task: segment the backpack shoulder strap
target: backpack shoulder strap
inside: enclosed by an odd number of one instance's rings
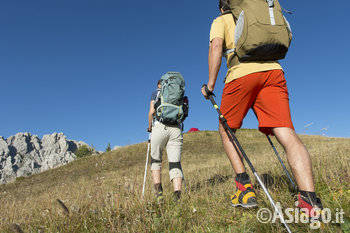
[[[223,57],[228,58],[228,54],[233,53],[234,53],[230,60],[234,59],[232,58],[236,56],[235,50],[237,49],[233,48],[226,48],[226,49],[223,54]],[[232,15],[235,25],[236,25],[237,19],[232,12],[233,11],[229,11],[229,12],[225,14],[229,14],[228,13]],[[228,27],[226,22],[223,18],[223,22],[226,28],[227,27]],[[233,37],[232,40],[233,42]]]

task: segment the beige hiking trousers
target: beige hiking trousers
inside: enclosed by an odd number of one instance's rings
[[[184,178],[181,166],[181,156],[183,141],[182,128],[180,124],[173,126],[165,125],[161,123],[157,122],[152,128],[151,143],[151,170],[161,170],[162,162],[162,153],[165,147],[166,149],[168,158],[169,166],[169,170],[170,180],[181,177]]]

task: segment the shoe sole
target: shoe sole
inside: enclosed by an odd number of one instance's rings
[[[236,207],[251,208],[257,207],[259,205],[257,203],[253,204],[235,204],[229,203],[232,205],[230,206]]]

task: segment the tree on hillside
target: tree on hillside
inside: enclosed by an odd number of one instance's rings
[[[112,150],[111,147],[110,143],[108,143],[108,145],[106,149],[106,152],[110,152]]]

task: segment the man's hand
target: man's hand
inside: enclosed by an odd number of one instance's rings
[[[204,84],[201,89],[201,91],[203,95],[205,98],[206,99],[208,99],[210,95],[214,95],[212,91],[213,91],[213,87],[212,89],[209,88],[207,84]]]
[[[147,128],[147,132],[152,132],[152,126],[150,126]]]

